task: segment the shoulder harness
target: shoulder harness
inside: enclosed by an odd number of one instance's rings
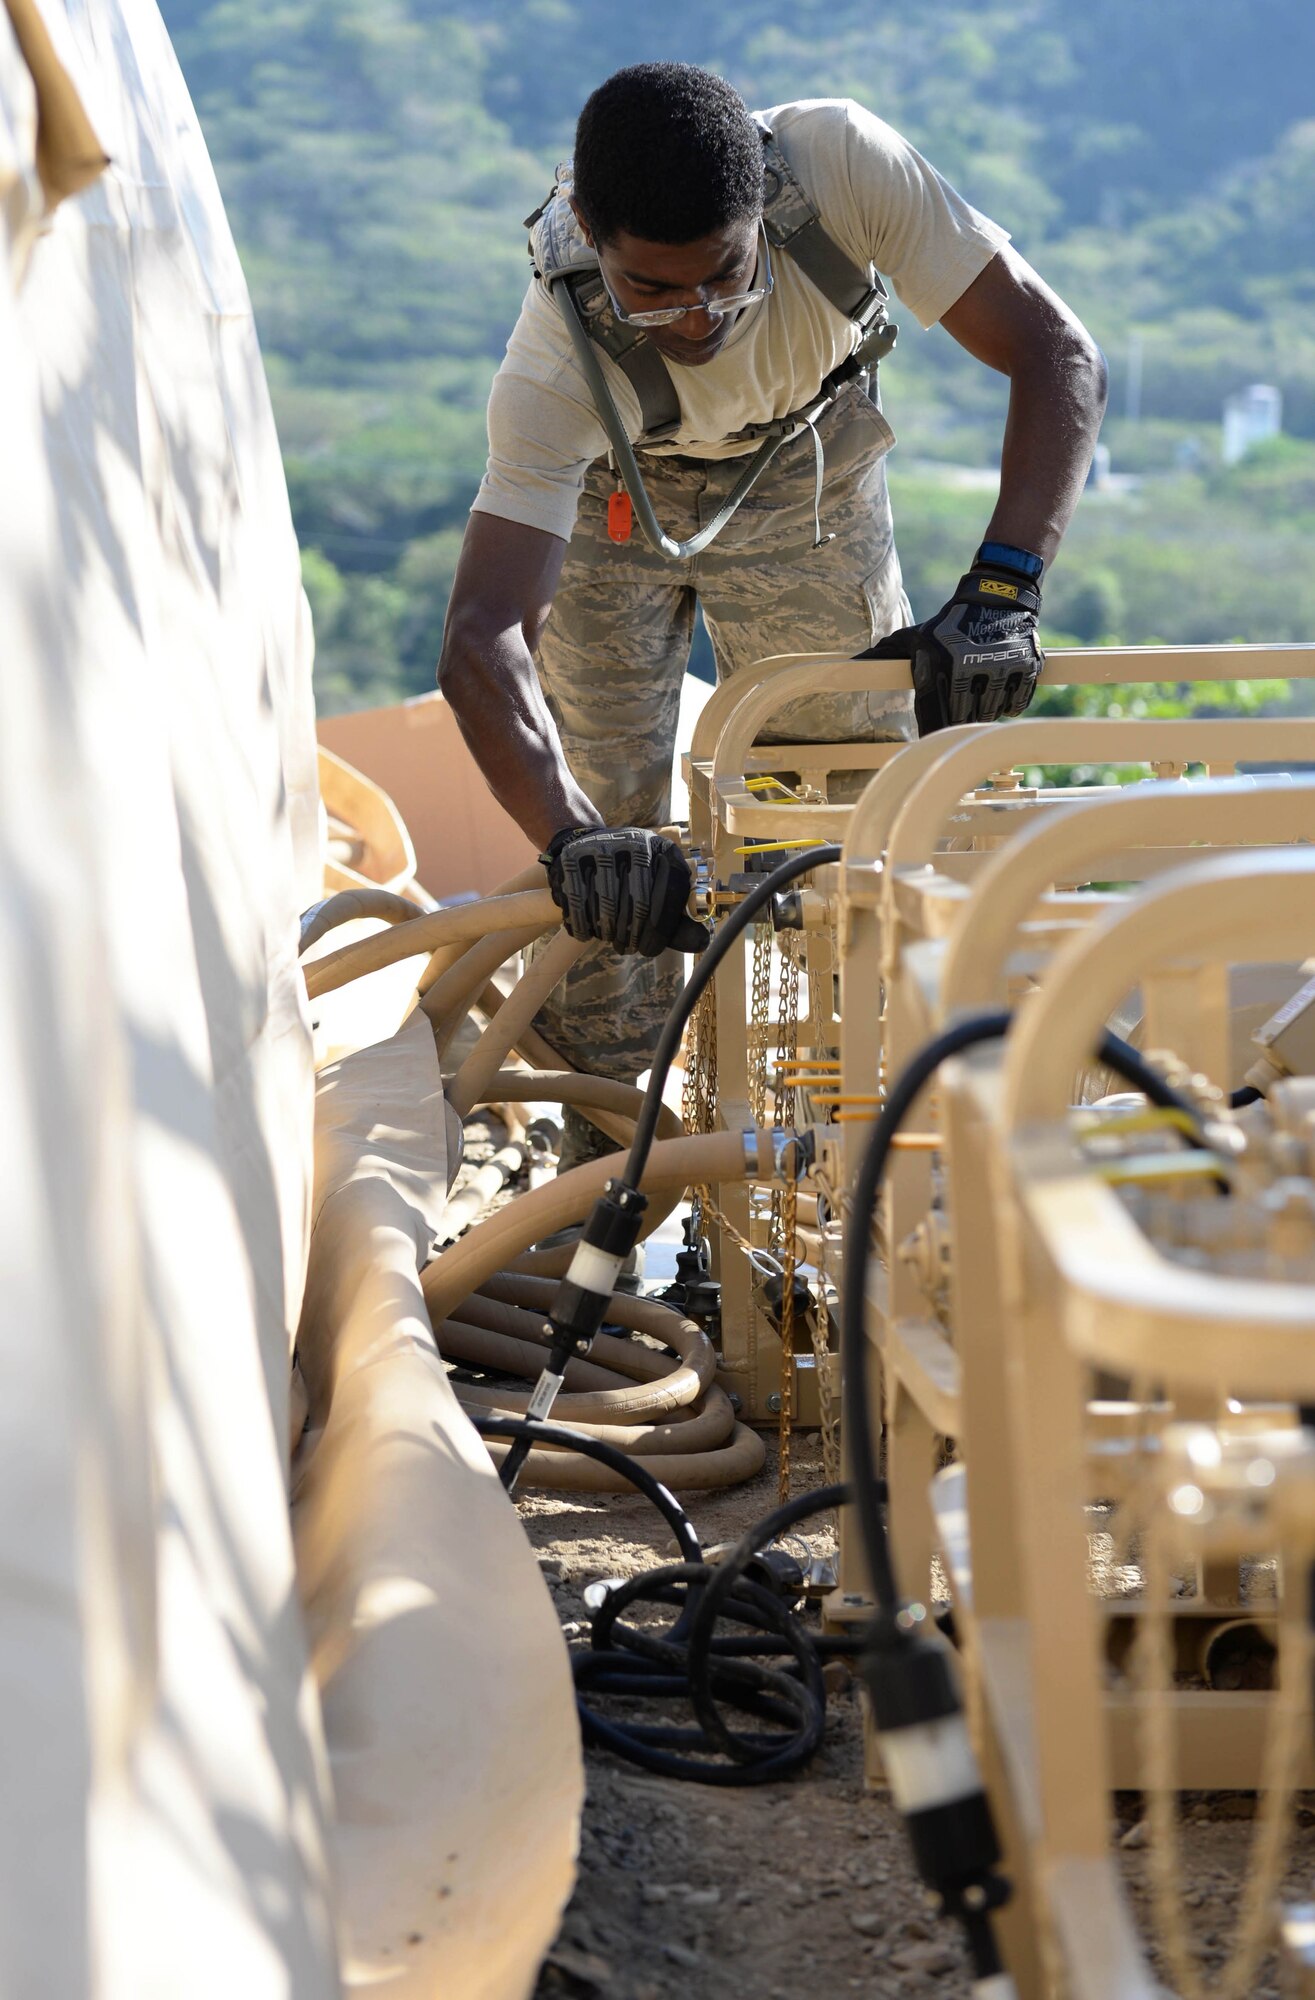
[[[643,332],[615,318],[594,252],[572,234],[566,177],[562,170],[544,203],[525,222],[531,231],[542,221],[537,254],[533,236],[529,247],[537,278],[551,291],[565,285],[589,338],[621,368],[638,400],[641,416],[640,448],[666,442],[676,435],[682,420],[678,394],[667,364]],[[896,329],[886,320],[887,293],[873,265],[862,268],[837,245],[768,125],[758,118],[764,149],[764,230],[773,249],[790,257],[833,307],[863,330],[863,369],[872,369],[894,342]],[[798,422],[794,415],[733,433],[728,442],[775,435]]]

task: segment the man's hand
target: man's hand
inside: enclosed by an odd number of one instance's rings
[[[1035,629],[1041,597],[1038,584],[1018,570],[993,562],[982,562],[981,557],[960,583],[953,599],[928,622],[887,635],[860,658],[910,658],[915,697],[915,717],[920,738],[952,724],[999,720],[1022,715],[1032,699],[1044,660]]]
[[[553,897],[563,915],[564,926],[575,939],[604,941],[619,953],[655,957],[668,947],[699,953],[709,942],[709,932],[687,914],[692,882],[690,869],[679,846],[669,838],[644,828],[567,827],[554,834],[542,856]]]

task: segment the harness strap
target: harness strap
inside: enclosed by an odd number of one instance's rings
[[[669,369],[643,331],[617,319],[595,261],[569,263],[565,205],[558,185],[527,221],[529,229],[546,217],[542,277],[550,290],[565,283],[591,339],[616,363],[627,379],[640,407],[640,449],[667,442],[677,434],[682,420],[678,392]],[[862,268],[835,242],[768,125],[759,117],[764,163],[763,227],[771,245],[792,259],[835,309],[864,329],[882,320],[888,295],[873,266]],[[744,427],[725,442],[738,442],[778,434],[777,425]],[[776,424],[795,425],[794,415]]]
[[[638,330],[617,319],[597,268],[574,273],[561,280],[567,287],[591,337],[603,346],[625,375],[639,403],[642,439],[647,444],[658,443],[676,435],[680,427],[681,409],[675,383],[658,350]]]
[[[764,189],[763,224],[770,243],[788,254],[835,309],[864,326],[889,296],[870,264],[865,270],[844,252],[827,231],[816,208],[767,125],[759,120],[764,150]]]

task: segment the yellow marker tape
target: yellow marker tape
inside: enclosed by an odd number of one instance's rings
[[[915,1133],[896,1133],[891,1142],[893,1150],[920,1152],[930,1152],[942,1149],[944,1142],[942,1135],[934,1133]],[[849,1122],[863,1122],[870,1125],[873,1121],[873,1115],[867,1111],[835,1111],[831,1123],[838,1124]]]
[[[735,848],[733,852],[738,855],[761,854],[783,850],[802,849],[822,844],[815,838],[806,838],[757,843]]]
[[[1093,1170],[1100,1179],[1112,1186],[1131,1184],[1158,1184],[1183,1178],[1209,1178],[1217,1180],[1223,1177],[1223,1163],[1215,1154],[1197,1151],[1180,1155],[1144,1157],[1140,1160],[1095,1164]]]
[[[1131,1135],[1157,1132],[1164,1129],[1175,1129],[1193,1138],[1199,1134],[1199,1125],[1187,1112],[1171,1107],[1153,1107],[1133,1112],[1117,1114],[1107,1118],[1080,1115],[1075,1121],[1075,1129],[1081,1138]]]
[[[886,1101],[883,1095],[869,1093],[859,1094],[824,1094],[813,1091],[810,1095],[813,1103],[819,1105],[881,1105]]]
[[[767,774],[745,780],[745,788],[751,791],[758,792],[774,787],[782,794],[784,799],[793,802],[802,802],[800,794],[787,785],[780,779]]]

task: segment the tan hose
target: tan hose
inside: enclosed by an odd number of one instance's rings
[[[495,899],[543,887],[545,879],[541,863],[535,862],[489,891],[483,900]],[[465,947],[458,943],[439,946],[433,953],[418,982],[417,991],[423,995],[462,954]]]
[[[554,1420],[570,1423],[634,1424],[650,1427],[655,1419],[675,1419],[692,1408],[703,1406],[705,1396],[724,1393],[714,1383],[705,1392],[689,1379],[693,1371],[682,1369],[651,1389],[666,1392],[669,1384],[682,1392],[667,1402],[653,1401],[644,1388],[625,1381],[620,1375],[590,1363],[568,1363],[567,1385],[554,1403]],[[446,1321],[441,1331],[440,1350],[446,1359],[456,1359],[468,1365],[522,1375],[531,1383],[537,1380],[545,1356],[538,1343],[517,1341],[456,1321]],[[461,1394],[469,1388],[475,1401],[511,1414],[525,1414],[532,1392],[504,1386],[453,1384]],[[578,1386],[599,1377],[613,1387]]]
[[[684,1456],[718,1449],[732,1436],[735,1420],[731,1401],[723,1390],[715,1386],[699,1404],[678,1412],[662,1423],[624,1425],[584,1422],[574,1416],[559,1418],[554,1405],[554,1421],[568,1422],[571,1428],[634,1456],[669,1453]],[[459,1383],[452,1384],[461,1406],[471,1413],[520,1414],[520,1409],[505,1401],[503,1391]],[[576,1456],[554,1446],[544,1448],[559,1457],[567,1455],[575,1462]]]
[[[443,1209],[436,1241],[441,1247],[455,1240],[482,1217],[495,1199],[519,1174],[529,1158],[530,1148],[519,1140],[511,1140],[474,1171],[467,1183],[450,1196]]]
[[[537,1279],[518,1280],[510,1273],[498,1275],[511,1283],[522,1282],[542,1287],[544,1302],[539,1309],[526,1309],[491,1296],[494,1281],[463,1303],[457,1316],[465,1326],[486,1329],[542,1350],[548,1343],[546,1315],[557,1289],[554,1281]],[[596,1335],[591,1352],[594,1360],[618,1379],[638,1383],[655,1383],[672,1374],[672,1354],[638,1341],[602,1332]],[[715,1379],[716,1352],[693,1322],[678,1320],[683,1332],[677,1359],[692,1366],[704,1385]],[[607,1323],[625,1325],[620,1308],[635,1302],[627,1295],[614,1295],[607,1312]],[[665,1327],[657,1338],[669,1338]],[[542,1354],[533,1369],[536,1375]]]
[[[766,1448],[760,1435],[737,1422],[728,1445],[717,1451],[690,1454],[634,1455],[634,1462],[674,1491],[715,1490],[746,1482],[763,1469]],[[633,1492],[632,1486],[619,1474],[593,1460],[568,1453],[541,1448],[532,1449],[524,1461],[520,1483],[548,1490],[579,1492]],[[485,1439],[486,1446],[495,1464],[500,1464],[510,1446],[502,1439]]]
[[[603,1421],[620,1416],[641,1417],[691,1404],[712,1384],[717,1365],[716,1354],[701,1329],[673,1314],[675,1329],[668,1337],[681,1359],[674,1369],[667,1358],[649,1352],[662,1371],[652,1378],[635,1380],[628,1366],[621,1365],[627,1355],[640,1350],[612,1338],[600,1355],[596,1339],[593,1350],[599,1364],[609,1366],[620,1379],[619,1386],[591,1389],[562,1403],[580,1417]],[[440,1352],[525,1374],[537,1380],[544,1357],[539,1341],[512,1333],[506,1320],[492,1330],[478,1325],[476,1320],[493,1318],[487,1307],[468,1300],[457,1317],[444,1321],[435,1331]],[[521,1406],[509,1400],[507,1408]]]
[[[544,1348],[538,1343],[512,1337],[471,1324],[462,1318],[444,1321],[438,1342],[442,1358],[537,1380],[544,1358]],[[624,1386],[624,1379],[613,1370],[585,1360],[574,1359],[568,1363],[564,1379],[564,1389],[556,1401],[563,1406],[592,1403],[602,1391]],[[454,1387],[463,1390],[469,1385],[454,1383]],[[499,1399],[503,1392],[489,1392]],[[582,1407],[579,1414],[589,1415]]]
[[[681,1329],[683,1338],[693,1335],[702,1341],[707,1341],[698,1325],[658,1299],[618,1292],[613,1294],[607,1310],[608,1321],[666,1344],[693,1362],[696,1350],[678,1345],[674,1330]],[[547,1313],[553,1303],[556,1287],[551,1281],[507,1271],[496,1273],[480,1287],[483,1297],[539,1314]],[[615,1343],[630,1354],[646,1352],[627,1343]]]
[[[434,1260],[423,1273],[423,1285],[433,1324],[439,1324],[459,1307],[462,1301],[541,1237],[584,1218],[614,1170],[611,1162],[600,1160],[583,1163],[494,1213],[480,1227]],[[644,1191],[654,1197],[698,1183],[729,1183],[743,1180],[750,1170],[743,1133],[721,1132],[654,1142],[644,1177]],[[755,1174],[757,1159],[771,1159],[771,1131],[752,1134],[746,1145]]]
[[[453,963],[427,987],[418,986],[419,1004],[432,1023],[440,1064],[456,1031],[498,967],[543,933],[538,926],[527,926],[512,932],[498,931],[472,945],[457,949]]]
[[[561,917],[547,887],[509,896],[456,905],[414,918],[411,922],[350,945],[306,967],[307,989],[312,999],[379,968],[418,953],[430,953],[443,944],[481,939],[491,932],[521,929],[533,924],[545,930],[557,926]]]
[[[560,1068],[552,1070],[501,1069],[488,1085],[487,1095],[480,1101],[543,1101],[560,1103],[593,1115],[593,1122],[622,1149],[629,1146],[644,1094],[633,1085],[573,1070]],[[676,1113],[664,1103],[658,1112],[657,1137],[674,1138],[683,1136],[683,1127]]]
[[[527,966],[511,995],[488,1025],[475,1048],[461,1066],[448,1089],[448,1100],[458,1116],[464,1118],[495,1080],[521,1029],[529,1026],[533,1018],[586,948],[585,944],[561,929]]]
[[[579,1074],[564,1056],[550,1045],[537,1029],[530,1027],[522,1030],[515,1045],[525,1060],[546,1071],[567,1071]],[[490,981],[476,1003],[488,1019],[492,1019],[506,1003],[506,996]]]
[[[307,919],[300,935],[298,949],[301,956],[331,930],[347,922],[363,919],[380,919],[391,925],[413,921],[424,913],[417,904],[394,892],[378,887],[362,887],[344,890],[324,900]]]

